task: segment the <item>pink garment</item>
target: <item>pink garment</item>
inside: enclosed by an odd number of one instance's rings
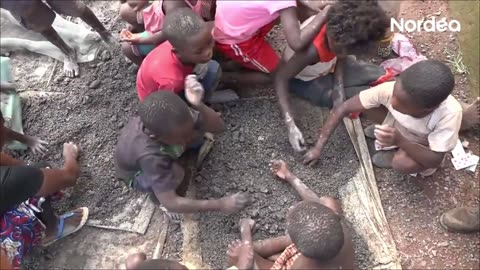
[[[149,6],[142,11],[143,13],[143,20],[145,31],[152,33],[160,32],[162,28],[165,15],[163,11],[163,0],[158,0],[156,1],[155,1]]]
[[[237,44],[250,39],[264,26],[276,20],[280,16],[279,11],[291,7],[296,7],[296,0],[284,0],[280,1],[272,0],[264,0],[236,1],[220,0],[216,2],[216,8],[215,25],[213,33],[213,37],[218,43],[227,44]]]
[[[391,69],[395,76],[399,74],[415,63],[425,60],[427,60],[427,58],[417,51],[415,47],[407,37],[402,34],[396,33],[395,34],[392,40],[392,50],[400,57],[386,60],[379,65],[387,69]]]

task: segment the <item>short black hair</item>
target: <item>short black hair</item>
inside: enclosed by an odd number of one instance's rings
[[[411,66],[401,73],[399,77],[402,88],[410,97],[412,102],[420,106],[427,108],[433,108],[437,106],[445,100],[450,95],[454,88],[455,84],[455,78],[450,68],[445,64],[437,60],[424,60]]]
[[[179,126],[191,119],[192,117],[188,106],[179,96],[172,92],[167,90],[159,90],[147,96],[144,101],[140,104],[138,112],[141,120],[146,128],[156,136],[164,137],[169,135]]]
[[[188,269],[185,266],[176,261],[163,259],[152,259],[150,260],[146,260],[138,264],[139,265],[135,267],[135,269],[142,270],[142,269],[149,270],[157,270],[155,269],[164,270],[177,270],[181,268],[183,265],[184,269]]]
[[[203,19],[190,8],[178,8],[173,11],[168,13],[165,18],[162,29],[167,39],[172,45],[173,47],[178,48],[184,46],[187,42],[189,38],[198,34],[205,27],[205,23]]]
[[[337,2],[332,6],[327,15],[327,33],[334,41],[337,46],[346,49],[347,53],[357,55],[368,54],[377,42],[383,39],[390,24],[389,19],[384,10],[379,5],[377,0],[337,0]]]
[[[340,217],[329,208],[321,204],[313,202],[302,201],[296,204],[289,212],[287,218],[287,231],[292,241],[300,252],[306,257],[323,261],[327,261],[335,257],[339,252],[343,246],[344,242],[344,234]]]

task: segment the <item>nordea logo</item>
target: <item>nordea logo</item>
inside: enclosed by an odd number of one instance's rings
[[[399,32],[419,32],[423,31],[428,32],[443,32],[447,31],[454,32],[461,32],[461,27],[460,22],[456,20],[447,21],[445,17],[437,21],[435,17],[431,17],[430,19],[424,20],[406,20],[402,18],[399,21],[394,18],[391,19],[390,28],[391,32],[395,31],[395,27]]]

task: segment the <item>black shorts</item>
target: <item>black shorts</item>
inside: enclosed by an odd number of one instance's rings
[[[43,183],[44,177],[41,169],[30,166],[0,166],[0,214],[1,214],[20,203],[36,195],[40,189]]]

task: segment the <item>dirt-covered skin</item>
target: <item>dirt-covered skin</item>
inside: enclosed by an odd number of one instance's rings
[[[226,216],[217,213],[205,214],[200,217],[200,236],[204,261],[217,270],[225,266],[225,254],[228,244],[239,237],[237,223],[240,217],[251,217],[257,222],[259,229],[254,236],[257,240],[284,234],[285,230],[285,218],[287,210],[292,204],[300,199],[293,189],[286,184],[274,178],[268,166],[271,159],[282,159],[286,161],[293,172],[316,192],[320,195],[337,197],[339,187],[345,184],[355,174],[359,164],[347,133],[343,127],[339,128],[326,148],[322,162],[314,168],[306,167],[300,164],[301,155],[293,152],[287,138],[286,129],[280,117],[276,100],[242,101],[232,106],[225,106],[222,112],[229,129],[222,135],[216,138],[215,146],[197,177],[197,194],[203,198],[219,197],[227,193],[233,193],[239,190],[249,192],[254,199],[254,203],[239,214]],[[299,119],[308,142],[313,142],[320,124],[319,109],[314,109],[311,115],[304,115]]]

